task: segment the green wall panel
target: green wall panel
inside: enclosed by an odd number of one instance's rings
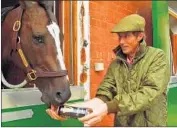
[[[152,3],[152,18],[153,22],[152,20],[153,26],[153,47],[159,48],[163,50],[167,55],[168,56],[170,65],[171,65],[171,44],[170,40],[169,25],[169,20],[168,5],[168,1],[155,1],[153,0]]]
[[[168,126],[177,126],[177,87],[173,88],[170,88],[168,94]],[[177,83],[176,84],[177,86]]]
[[[7,109],[4,109],[3,108],[2,113],[7,112],[19,111],[20,110],[32,109],[33,113],[34,113],[32,118],[18,120],[6,122],[1,123],[2,126],[5,127],[11,127],[9,126],[18,127],[57,127],[55,126],[60,127],[80,127],[84,125],[79,121],[76,119],[71,119],[71,118],[64,121],[58,121],[50,118],[45,111],[47,108],[47,106],[43,104],[44,105],[39,105],[23,107]],[[78,101],[82,101],[84,100],[80,100]],[[71,104],[73,102],[72,100]]]

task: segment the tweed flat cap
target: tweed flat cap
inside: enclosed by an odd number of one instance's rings
[[[129,15],[120,20],[112,30],[111,32],[114,33],[122,32],[135,31],[144,31],[145,25],[145,19],[141,16],[137,14],[132,14],[130,15]]]

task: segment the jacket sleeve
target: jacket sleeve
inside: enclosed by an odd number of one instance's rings
[[[161,51],[162,52],[158,52],[157,56],[155,57],[149,67],[148,71],[146,75],[143,79],[142,81],[142,85],[137,92],[133,92],[128,94],[116,95],[113,100],[112,100],[107,103],[108,105],[109,106],[115,104],[113,105],[118,105],[119,110],[118,111],[117,109],[118,115],[131,115],[137,112],[147,110],[145,109],[149,108],[155,98],[165,92],[169,81],[170,75],[169,62],[166,57],[164,53]],[[115,111],[117,110],[113,110],[112,111],[112,112]]]
[[[114,60],[110,65],[104,78],[102,82],[101,82],[96,94],[96,97],[102,99],[104,102],[112,100],[113,98],[116,94],[115,95],[116,91],[116,87],[115,87],[116,85],[115,78],[113,74],[112,67],[114,64]]]

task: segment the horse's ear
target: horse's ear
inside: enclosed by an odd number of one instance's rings
[[[35,5],[39,3],[35,1],[19,0],[19,2],[23,9],[24,8],[30,8]]]

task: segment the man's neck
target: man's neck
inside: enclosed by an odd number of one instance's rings
[[[134,57],[133,56],[129,57],[131,56],[127,56],[127,62],[128,64],[132,64],[133,62]]]
[[[127,57],[130,61],[131,60],[135,57],[135,54],[130,54],[132,55],[127,55]]]
[[[136,51],[132,53],[127,55],[127,62],[131,64],[133,63],[133,60],[136,54],[139,50],[139,47],[136,48],[138,49],[134,50]]]

